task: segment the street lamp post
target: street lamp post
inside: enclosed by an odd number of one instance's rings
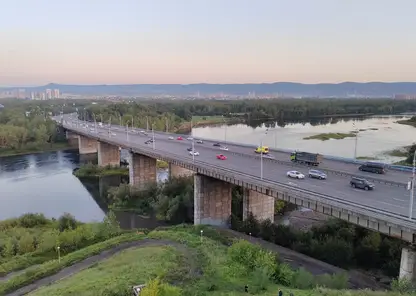
[[[355,141],[354,156],[354,160],[357,161],[357,152],[358,136],[358,130],[355,124],[355,122],[353,122],[353,125],[355,133]]]
[[[126,125],[126,139],[128,143],[129,141],[128,126],[128,124],[129,123],[127,120]]]
[[[94,113],[93,112],[94,124],[94,128],[96,134],[97,132],[97,126],[96,117]]]
[[[57,246],[58,256],[58,262],[60,263],[61,260],[60,255],[60,246]]]
[[[260,145],[261,145],[260,148],[261,148],[260,155],[260,171],[261,169],[260,176],[262,180],[263,178],[263,147],[262,149],[263,145],[263,140],[262,138]]]
[[[409,219],[412,219],[413,213],[414,194],[414,189],[416,170],[416,152],[415,150],[413,157],[413,162],[412,177],[410,189],[411,190],[410,195],[410,202],[409,215]]]
[[[155,148],[155,137],[153,125],[152,123],[152,144],[154,150]]]
[[[111,137],[111,117],[110,115],[108,127],[108,133],[110,139]]]
[[[148,116],[146,116],[146,131],[148,132],[149,131],[149,127]]]
[[[195,152],[194,139],[192,139],[192,151],[193,163],[195,160]]]

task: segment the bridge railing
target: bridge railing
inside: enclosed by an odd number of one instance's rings
[[[198,159],[194,160],[188,156],[182,156],[168,152],[141,146],[132,143],[125,140],[114,140],[110,138],[97,135],[92,135],[83,131],[79,131],[80,134],[96,139],[100,141],[104,141],[114,145],[123,147],[133,152],[145,155],[170,162],[175,162],[179,161],[185,164],[189,167],[193,167],[197,171],[201,171],[208,170],[212,172],[226,177],[232,179],[238,179],[254,186],[261,186],[267,189],[272,189],[278,192],[282,192],[289,193],[293,197],[313,202],[318,202],[353,212],[359,214],[382,220],[386,220],[397,225],[403,226],[416,231],[416,219],[410,219],[404,215],[402,215],[389,211],[381,210],[371,206],[359,204],[334,197],[293,186],[265,178],[261,179],[259,176],[240,172],[236,172],[232,170],[205,162]]]

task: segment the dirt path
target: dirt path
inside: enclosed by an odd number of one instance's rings
[[[229,229],[218,229],[218,231],[230,237],[243,239],[260,245],[264,248],[273,252],[277,252],[282,260],[294,268],[298,268],[301,267],[315,275],[328,274],[333,274],[343,272],[347,273],[349,276],[349,280],[350,288],[357,289],[365,289],[365,288],[377,290],[383,290],[389,287],[384,285],[383,285],[371,277],[362,273],[355,271],[348,271],[302,254],[269,242]]]
[[[182,253],[188,258],[190,253],[186,246],[182,244],[166,240],[158,240],[146,239],[143,240],[125,243],[108,250],[106,250],[97,255],[90,257],[63,269],[57,273],[48,277],[43,278],[36,281],[11,293],[7,294],[9,296],[18,296],[25,295],[46,285],[49,285],[55,282],[66,278],[72,275],[90,267],[94,264],[107,259],[120,252],[127,249],[135,247],[162,246],[171,246],[175,248]],[[190,271],[196,273],[199,271]]]

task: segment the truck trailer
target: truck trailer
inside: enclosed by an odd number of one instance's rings
[[[290,160],[294,162],[303,163],[308,165],[317,166],[322,162],[323,155],[319,154],[304,152],[292,152],[290,156]]]

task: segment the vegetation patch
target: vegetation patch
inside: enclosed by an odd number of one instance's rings
[[[400,120],[396,122],[400,124],[409,125],[415,127],[416,127],[416,116],[411,117],[410,119],[406,120]]]
[[[110,249],[118,245],[123,243],[137,240],[143,237],[145,235],[139,235],[136,233],[127,233],[87,247],[69,254],[60,258],[62,260],[52,260],[41,265],[30,268],[23,273],[12,277],[1,285],[0,286],[0,296],[9,293],[45,277],[55,274],[64,268],[70,266],[87,258],[100,253],[105,250]]]
[[[385,154],[390,156],[397,157],[407,157],[408,153],[408,149],[404,148],[400,149],[396,149],[389,151],[388,150]]]
[[[79,178],[86,177],[95,177],[112,176],[116,175],[127,176],[129,175],[129,170],[127,167],[117,166],[112,166],[110,165],[102,167],[94,164],[86,164],[79,167],[79,168],[74,171],[74,175]]]
[[[180,255],[177,250],[171,247],[157,246],[151,247],[142,247],[125,250],[104,261],[93,266],[55,284],[39,289],[30,295],[36,296],[59,295],[109,295],[110,291],[114,295],[131,295],[132,292],[131,287],[135,285],[146,283],[151,278],[163,277],[170,269],[175,269],[179,263]]]
[[[305,140],[319,140],[324,141],[332,139],[334,139],[338,140],[350,137],[356,137],[356,133],[352,133],[323,133],[307,137],[303,138]]]
[[[356,158],[359,160],[369,160],[371,161],[375,160],[379,160],[379,158],[370,156],[360,156]]]
[[[11,219],[0,222],[0,276],[4,276],[11,272],[21,270],[30,266],[43,263],[50,260],[58,258],[58,255],[63,256],[92,244],[103,241],[123,233],[118,227],[115,217],[111,212],[102,223],[93,223],[83,224],[76,221],[73,217],[68,214],[64,215],[57,220],[51,220],[46,218],[40,214],[27,214],[15,219]]]

